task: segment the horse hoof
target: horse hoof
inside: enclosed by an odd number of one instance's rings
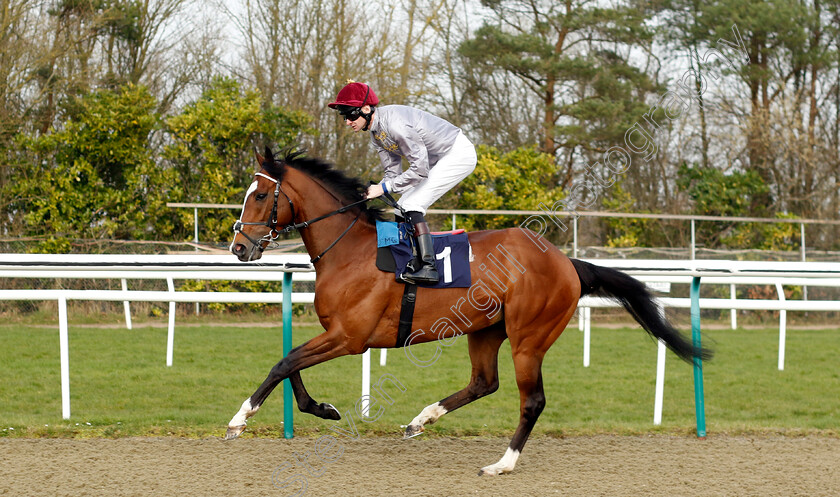
[[[240,425],[238,426],[228,426],[226,434],[224,438],[226,440],[230,440],[238,438],[245,429],[247,425]]]
[[[404,435],[404,439],[408,439],[416,437],[424,432],[424,427],[419,425],[410,425],[406,427]]]
[[[320,406],[324,414],[322,417],[324,419],[336,420],[340,420],[341,418],[340,412],[332,405],[323,402]]]
[[[478,473],[479,476],[497,476],[507,474],[513,471],[513,467],[505,465],[494,464],[481,468]]]

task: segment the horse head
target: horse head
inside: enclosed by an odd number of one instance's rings
[[[286,164],[281,161],[276,161],[270,148],[266,147],[264,157],[255,151],[256,158],[261,170],[255,174],[254,180],[246,192],[241,215],[233,227],[234,237],[229,249],[241,261],[245,262],[259,259],[268,244],[278,238],[284,227],[292,224],[295,216],[294,205],[281,187]]]

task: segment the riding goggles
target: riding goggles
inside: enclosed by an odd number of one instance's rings
[[[343,120],[347,120],[354,121],[361,117],[363,113],[361,107],[356,107],[340,105],[336,107]]]

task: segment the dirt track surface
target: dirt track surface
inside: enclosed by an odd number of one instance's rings
[[[315,455],[317,438],[298,438],[291,440],[244,439],[227,442],[217,439],[195,440],[164,438],[139,438],[110,440],[0,439],[0,495],[31,496],[99,496],[182,495],[186,496],[295,495],[302,481],[308,486],[300,495],[377,496],[548,496],[840,496],[840,438],[712,437],[706,440],[665,436],[642,437],[598,436],[559,439],[541,438],[529,441],[514,473],[497,477],[477,477],[478,467],[496,462],[506,449],[507,439],[478,439],[422,438],[405,441],[396,438],[322,439],[319,452],[335,460],[326,464]],[[309,471],[293,458],[308,453]],[[273,486],[297,475],[298,479],[285,489]]]

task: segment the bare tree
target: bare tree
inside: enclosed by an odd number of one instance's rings
[[[184,49],[195,45],[190,42],[195,37],[205,33],[189,20],[202,17],[193,15],[187,18],[186,13],[189,6],[199,7],[199,3],[192,0],[115,0],[102,13],[103,35],[101,40],[102,76],[105,83],[115,84],[130,83],[144,85],[161,100],[161,110],[167,110],[198,70],[195,63],[185,63]]]
[[[433,56],[442,45],[439,29],[450,9],[452,0],[406,0],[395,5],[355,0],[246,0],[242,12],[226,11],[240,32],[243,43],[241,77],[252,82],[266,98],[266,102],[305,112],[313,117],[312,125],[319,132],[304,143],[311,153],[324,156],[359,174],[371,175],[378,162],[365,138],[354,136],[326,105],[349,79],[371,84],[383,104],[414,104],[434,98]]]

